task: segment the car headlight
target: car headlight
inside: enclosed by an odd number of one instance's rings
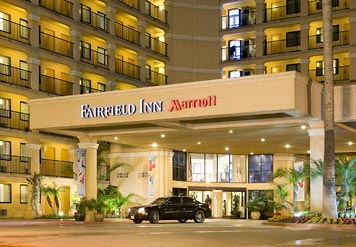
[[[144,213],[145,212],[145,208],[143,207],[142,207],[138,209],[138,213]]]

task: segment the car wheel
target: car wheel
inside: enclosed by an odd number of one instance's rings
[[[159,212],[156,210],[154,210],[150,212],[148,216],[148,218],[150,223],[154,223],[155,224],[159,222]]]
[[[195,213],[194,218],[194,222],[199,223],[203,223],[205,220],[205,215],[204,211],[200,210],[197,210]]]
[[[137,224],[139,224],[143,221],[140,219],[134,219],[133,222]]]
[[[188,220],[186,219],[179,219],[177,220],[181,223],[184,223]]]

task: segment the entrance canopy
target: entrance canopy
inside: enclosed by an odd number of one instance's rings
[[[306,154],[309,149],[309,137],[308,128],[314,123],[320,123],[322,118],[322,86],[295,72],[287,72],[278,74],[260,75],[230,79],[212,80],[136,89],[79,95],[30,100],[29,104],[31,113],[30,128],[34,130],[57,133],[73,136],[87,136],[101,141],[105,141],[146,148],[150,148],[152,143],[157,143],[159,148],[197,152],[246,154],[251,153],[269,153],[286,152],[286,144],[290,145],[288,152]],[[346,143],[351,133],[343,128],[337,128],[337,142]]]

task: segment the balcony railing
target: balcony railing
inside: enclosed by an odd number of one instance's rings
[[[334,76],[333,76],[335,85],[336,84],[341,83],[349,80],[349,66],[340,66],[336,68],[333,68],[334,72]],[[309,70],[309,78],[310,78],[318,82],[324,83],[324,76],[323,69],[321,68],[319,69]]]
[[[287,39],[283,40],[265,41],[264,42],[264,55],[282,54],[284,53],[300,51],[301,47],[300,45],[300,41],[295,39],[291,40],[288,40]]]
[[[109,56],[105,53],[99,52],[82,46],[81,49],[80,60],[83,62],[90,64],[106,69],[108,69],[108,62]]]
[[[221,17],[221,26],[222,30],[227,30],[239,28],[245,26],[256,24],[256,14],[255,10],[254,10],[247,13],[242,13],[239,15],[235,15],[225,16]]]
[[[115,62],[115,72],[122,75],[139,80],[140,78],[140,66],[127,62],[124,61],[120,59],[116,59]]]
[[[322,13],[322,1],[316,0],[309,0],[308,5],[308,13],[309,15],[320,14]],[[349,3],[349,1],[353,1],[351,0],[332,0],[332,10],[334,11],[346,9],[350,8]]]
[[[73,18],[73,3],[69,1],[65,0],[60,1],[56,0],[39,0],[39,6],[43,7],[50,10],[67,17],[72,18]]]
[[[73,93],[73,83],[72,83],[68,81],[57,78],[44,75],[40,74],[39,90],[45,92],[57,95],[63,96],[68,95],[72,95]]]
[[[240,60],[249,58],[257,56],[256,55],[256,45],[254,44],[250,44],[249,45],[245,45],[242,49],[234,46],[230,47],[226,47],[222,48],[222,61],[229,61]]]
[[[145,1],[145,14],[146,14],[154,19],[164,23],[167,24],[167,11],[153,4],[146,0]]]
[[[129,7],[133,8],[137,10],[139,10],[139,0],[116,0],[118,1]]]
[[[167,76],[163,74],[161,74],[157,72],[147,69],[146,70],[146,82],[157,85],[166,85],[167,83]]]
[[[349,40],[349,30],[345,31],[342,31],[338,33],[333,33],[333,46],[338,46],[347,45],[350,43]],[[308,37],[308,48],[311,49],[323,48],[324,47],[324,43],[322,39],[324,37],[321,35],[313,35]]]
[[[264,9],[264,22],[268,22],[273,21],[286,19],[298,17],[300,16],[300,4],[294,4],[296,5],[280,6],[269,8]]]
[[[10,155],[6,155],[2,154],[1,156],[0,154],[0,173],[7,173],[26,174],[30,174],[31,170],[31,159],[30,157],[22,156]]]
[[[2,24],[0,28],[0,36],[1,36],[14,40],[24,43],[29,44],[30,42],[30,28],[14,22],[10,21],[6,19],[0,18],[0,21]]]
[[[40,32],[40,48],[59,54],[68,57],[73,58],[73,43],[69,41],[62,39],[46,33],[42,32]]]
[[[97,12],[99,13],[92,12],[90,8],[86,6],[81,4],[80,11],[80,22],[106,32],[108,32],[109,19],[107,18],[105,13]]]
[[[116,22],[115,25],[115,35],[120,38],[124,40],[128,41],[137,45],[140,45],[140,32],[137,31],[127,26],[126,26],[122,23]]]
[[[91,87],[80,85],[80,94],[87,94],[92,93],[105,92],[102,90],[96,89]]]
[[[73,162],[67,161],[56,160],[46,159],[41,159],[40,164],[40,174],[44,176],[60,177],[69,178],[73,178],[74,173],[73,170]]]
[[[3,64],[0,64],[0,82],[3,82],[16,85],[27,88],[30,88],[30,73],[32,72],[22,69]]]
[[[0,109],[0,127],[5,128],[24,130],[28,131],[29,129],[29,114],[27,113],[20,112],[3,109]]]
[[[152,51],[153,51],[162,55],[167,56],[167,45],[166,43],[161,41],[157,38],[152,38],[150,34],[146,33],[146,48],[151,50]]]

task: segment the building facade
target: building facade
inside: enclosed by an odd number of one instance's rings
[[[293,151],[260,149],[253,155],[236,142],[234,149],[219,151],[213,143],[208,147],[188,148],[176,143],[154,151],[133,139],[145,128],[150,128],[150,124],[143,123],[134,130],[124,131],[127,139],[112,140],[109,132],[104,136],[77,135],[76,131],[53,131],[51,115],[45,113],[34,121],[46,121],[46,129],[30,127],[31,109],[28,104],[30,100],[64,97],[73,95],[88,100],[95,94],[106,98],[109,92],[160,89],[151,93],[156,94],[166,86],[190,82],[232,78],[292,71],[296,71],[322,85],[323,79],[323,36],[321,10],[321,0],[251,1],[210,1],[116,0],[96,1],[16,0],[12,1],[0,0],[2,8],[0,12],[0,125],[1,156],[0,173],[0,218],[33,217],[30,205],[32,187],[26,178],[35,174],[44,175],[43,185],[62,189],[60,210],[67,215],[72,214],[74,197],[77,193],[77,149],[89,149],[95,160],[98,143],[109,143],[110,157],[113,163],[118,159],[134,165],[131,169],[124,168],[111,174],[110,179],[124,193],[137,193],[136,203],[144,203],[151,200],[147,190],[147,179],[151,174],[144,168],[146,164],[154,162],[150,157],[158,157],[160,164],[166,164],[165,169],[157,169],[159,185],[154,187],[155,196],[184,193],[193,195],[202,201],[208,193],[213,195],[214,216],[221,217],[224,211],[228,215],[233,204],[232,199],[235,195],[239,197],[242,217],[246,217],[245,203],[250,193],[272,193],[273,184],[270,178],[266,182],[261,170],[255,171],[261,177],[253,182],[249,179],[255,159],[266,159],[266,174],[270,174],[280,166],[292,166],[294,162],[309,160],[309,150],[317,157],[323,157],[319,139],[306,137],[305,151]],[[355,62],[354,47],[356,40],[352,33],[355,28],[355,3],[350,0],[333,1],[334,37],[334,79],[341,99],[351,99],[352,87],[356,74],[350,69]],[[336,113],[341,123],[352,122],[352,102],[342,100]],[[320,114],[309,109],[308,116],[316,116],[316,123],[299,122],[313,127],[320,138]],[[106,173],[107,169],[104,165],[89,177],[91,182]],[[226,174],[227,164],[233,164],[234,169],[239,170],[239,175]],[[145,104],[145,111],[149,112],[160,109],[157,101],[155,105]],[[68,108],[55,113],[64,119],[71,110],[68,104]],[[140,174],[135,186],[127,182],[133,174]],[[41,213],[48,214],[52,211],[43,200]],[[347,145],[336,150],[343,153],[353,152]],[[96,192],[91,186],[87,192],[93,198]],[[194,122],[191,115],[185,124],[204,124]],[[305,97],[302,102],[310,102],[307,97],[319,97],[317,93]],[[235,109],[232,114],[244,114],[244,109]],[[189,97],[195,91],[187,85]],[[221,209],[224,199],[227,203],[225,211]],[[345,103],[349,106],[345,112]],[[228,116],[222,116],[222,121]]]

